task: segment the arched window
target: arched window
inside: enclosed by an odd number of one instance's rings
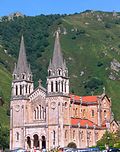
[[[31,147],[31,140],[29,136],[27,138],[27,144],[30,149]]]
[[[13,79],[17,78],[16,77],[15,73],[13,76]]]
[[[16,84],[16,95],[18,95],[18,86]]]
[[[61,70],[59,68],[58,73],[60,77],[61,74]]]
[[[51,81],[51,92],[53,92],[53,81]]]
[[[19,133],[17,131],[16,136],[17,141],[19,141]]]
[[[22,79],[25,79],[25,74],[22,74]]]
[[[92,117],[94,117],[94,110],[92,110]]]
[[[51,71],[49,69],[48,74],[48,76],[51,76]]]

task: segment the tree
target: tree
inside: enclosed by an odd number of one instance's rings
[[[9,137],[8,139],[9,135],[9,131],[8,128],[4,127],[0,124],[0,148],[6,149],[7,148],[8,150],[9,146]]]
[[[116,137],[115,141],[116,139],[115,147],[120,147],[120,126],[119,128],[115,134],[115,139]]]
[[[107,131],[106,131],[102,138],[97,142],[97,146],[102,146],[109,145],[110,147],[114,147],[115,142],[116,144],[116,139],[114,134]]]

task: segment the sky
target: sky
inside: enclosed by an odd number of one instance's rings
[[[113,11],[120,12],[120,0],[1,0],[0,3],[0,16],[3,16],[8,15],[14,12],[20,12],[26,15],[33,16],[43,14],[72,14],[78,12],[76,13],[82,12],[86,10],[92,10],[97,11],[95,10],[108,11]]]

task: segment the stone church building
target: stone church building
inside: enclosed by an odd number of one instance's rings
[[[59,37],[59,33],[57,30],[56,34],[54,47],[53,56],[48,68],[47,84],[47,88],[44,88],[39,80],[39,86],[34,89],[33,79],[32,72],[26,58],[26,54],[23,35],[21,41],[19,54],[18,61],[15,67],[13,72],[12,91],[10,107],[10,149],[13,149],[17,147],[21,147],[26,149],[30,149],[34,147],[41,149],[45,148],[50,149],[60,146],[61,147],[66,147],[70,142],[74,142],[77,146],[77,147],[82,148],[96,145],[96,143],[102,136],[107,129],[110,130],[111,114],[111,101],[105,93],[101,95],[95,96],[79,96],[69,93],[69,86],[70,88],[69,80],[68,69],[62,55]]]

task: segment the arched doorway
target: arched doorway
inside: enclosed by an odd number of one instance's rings
[[[29,150],[31,147],[31,141],[29,135],[27,138],[27,146]]]
[[[35,148],[39,147],[39,138],[37,134],[36,134],[33,136],[34,140],[34,147],[37,147]]]
[[[42,136],[42,149],[46,149],[46,141],[45,136]]]

